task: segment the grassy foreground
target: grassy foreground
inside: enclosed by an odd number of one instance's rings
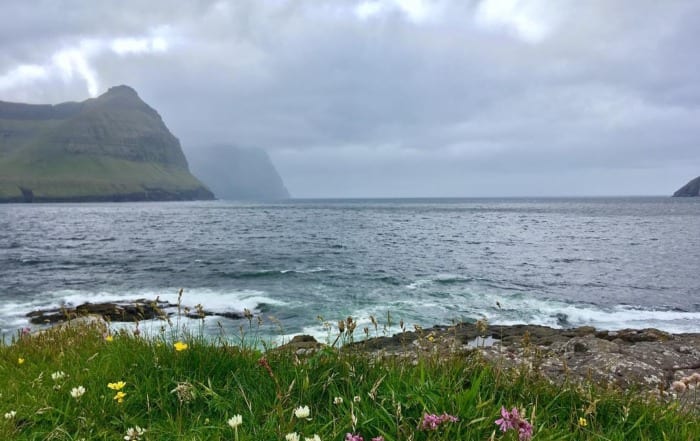
[[[414,363],[393,359],[378,360],[364,354],[327,348],[302,358],[290,351],[272,350],[262,352],[251,346],[234,346],[223,340],[212,342],[195,336],[171,338],[164,335],[146,339],[128,332],[106,333],[106,327],[97,323],[53,328],[40,334],[20,335],[0,348],[0,440],[334,440],[338,441],[383,440],[506,440],[529,439],[528,433],[517,430],[531,424],[534,440],[700,440],[700,422],[696,413],[671,405],[647,401],[631,393],[625,394],[593,387],[570,386],[556,387],[526,371],[512,372],[485,363],[478,356],[449,358],[425,357]],[[501,408],[506,407],[505,434],[494,421],[501,418]],[[515,407],[521,410],[517,419],[510,411]]]

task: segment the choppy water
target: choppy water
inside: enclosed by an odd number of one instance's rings
[[[93,204],[0,205],[0,329],[6,334],[28,324],[24,314],[34,309],[89,301],[162,297],[174,301],[179,288],[184,288],[184,304],[201,304],[213,311],[240,311],[245,307],[279,320],[285,333],[324,333],[317,315],[333,321],[350,314],[366,324],[371,313],[384,321],[389,311],[394,321],[426,326],[486,317],[493,323],[534,323],[555,326],[591,325],[609,329],[650,326],[672,331],[700,332],[700,199],[645,198],[604,198],[590,199],[339,200],[293,201],[282,204],[255,205],[224,202]],[[207,332],[216,332],[217,320],[226,328],[237,329],[241,323],[232,320],[209,318]]]

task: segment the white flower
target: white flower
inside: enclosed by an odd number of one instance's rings
[[[53,373],[52,372],[51,377],[53,381],[58,381],[64,378],[65,378],[66,374],[62,371],[57,371]]]
[[[333,401],[334,404],[339,405],[343,403],[343,398],[339,396],[337,397],[335,397]]]
[[[230,427],[234,429],[235,429],[242,424],[242,415],[238,414],[230,418],[227,422]]]
[[[359,396],[354,396],[353,401],[357,403],[359,403],[361,401],[361,397]]]
[[[294,410],[294,415],[298,418],[309,418],[310,414],[310,410],[308,406],[301,406],[303,407],[299,407]]]
[[[285,437],[286,441],[300,441],[300,438],[298,433],[296,432],[292,432],[294,433],[289,433],[285,435]]]
[[[145,429],[138,427],[140,426],[135,426],[135,427],[127,429],[126,434],[124,437],[124,441],[136,441],[140,440],[140,437],[143,436],[146,431]]]
[[[13,419],[16,415],[16,411],[13,410],[4,414],[4,418],[7,420]]]
[[[83,386],[79,386],[71,389],[70,393],[73,398],[78,399],[84,394],[86,390]]]
[[[316,434],[314,434],[313,437],[309,438],[310,437],[305,437],[305,441],[321,441],[321,438]]]

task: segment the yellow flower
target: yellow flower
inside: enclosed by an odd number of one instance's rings
[[[25,359],[20,357],[17,361],[19,365],[22,365],[25,361]]]
[[[107,335],[105,338],[105,341],[108,342],[112,342],[114,339],[115,338],[111,335]]]
[[[580,417],[578,420],[578,423],[579,427],[586,427],[587,425],[587,421],[584,417]]]
[[[126,395],[127,394],[121,391],[118,391],[114,397],[112,398],[115,400],[120,404],[124,401],[124,398]]]
[[[176,351],[180,352],[188,349],[188,344],[185,343],[181,341],[178,341],[174,343],[174,347]]]
[[[116,391],[123,389],[126,384],[124,381],[119,381],[115,383],[108,383],[107,387],[113,390],[118,390]]]

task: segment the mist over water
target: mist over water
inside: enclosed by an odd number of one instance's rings
[[[389,312],[393,321],[426,326],[487,317],[493,324],[533,323],[561,327],[588,325],[609,329],[651,327],[680,332],[700,332],[700,201],[691,199],[651,198],[598,198],[594,199],[302,200],[276,204],[242,204],[229,202],[93,204],[0,205],[0,329],[6,334],[28,324],[24,314],[35,309],[89,301],[154,298],[176,301],[178,289],[184,288],[183,303],[217,312],[251,310],[265,317],[275,316],[285,333],[324,333],[317,316],[333,321],[351,315],[367,324],[370,314],[385,322]],[[237,329],[243,322],[210,316],[205,331],[216,332],[218,321],[225,329]]]

